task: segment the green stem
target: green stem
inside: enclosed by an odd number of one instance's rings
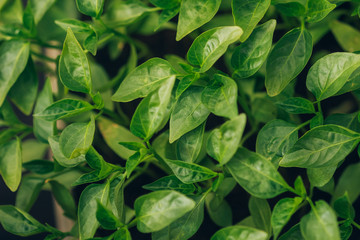
[[[353,221],[352,224],[354,226],[358,229],[360,229],[360,225]]]
[[[133,181],[143,174],[147,169],[151,162],[149,161],[147,161],[142,169],[137,172],[133,175],[125,182],[124,187],[125,187],[131,183]]]
[[[318,112],[322,115],[323,115],[322,110],[321,103],[319,100],[317,103],[318,108]]]
[[[57,63],[56,59],[51,58],[41,54],[37,53],[33,51],[31,51],[31,54],[39,58],[50,62]]]
[[[44,42],[43,42],[40,40],[36,39],[30,43],[34,44],[39,45],[39,46],[47,48],[57,49],[62,50],[62,46],[58,45],[54,45]]]
[[[121,125],[125,126],[129,126],[129,120],[125,114],[124,115],[120,114],[120,116],[115,113],[112,111],[108,109],[104,108],[102,110],[104,114],[108,116],[113,120],[120,124]]]
[[[135,219],[130,222],[130,223],[126,225],[128,229],[129,228],[134,227],[137,223],[138,219],[136,217]]]
[[[256,133],[258,129],[258,125],[257,125],[248,132],[244,135],[244,138],[243,136],[240,143],[240,147],[241,146],[252,136]]]

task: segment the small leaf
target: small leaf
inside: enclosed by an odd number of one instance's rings
[[[195,202],[191,199],[182,194],[175,191],[167,190],[163,190],[150,193],[137,198],[134,204],[134,208],[136,213],[137,221],[137,227],[140,232],[145,233],[151,232],[158,231],[167,226],[184,215],[195,207]]]
[[[84,14],[92,17],[99,18],[101,15],[103,11],[104,0],[76,0],[77,7],[80,12]]]
[[[241,42],[243,42],[248,39],[248,38],[254,29],[260,21],[264,16],[268,9],[270,5],[271,0],[250,0],[246,1],[238,0],[232,0],[232,12],[234,19],[235,24],[243,29],[244,32],[240,39]]]
[[[319,240],[321,239],[336,240],[340,240],[340,236],[339,229],[335,213],[325,201],[321,200],[316,202],[316,206],[312,207],[312,209],[310,213],[306,215],[301,219],[300,226],[302,234],[305,239]]]
[[[61,207],[64,211],[64,214],[69,217],[73,219],[76,219],[76,205],[73,196],[72,196],[70,191],[62,184],[56,181],[52,180],[50,181],[49,181],[53,195],[56,200],[56,201]]]
[[[87,57],[73,33],[71,29],[68,27],[66,38],[64,42],[62,53],[61,52],[59,63],[59,73],[60,79],[64,85],[73,91],[86,93],[90,93],[92,88],[91,76],[89,63]]]
[[[226,164],[229,160],[233,157],[237,150],[246,124],[246,118],[245,114],[241,114],[236,117],[226,122],[219,128],[212,131],[208,137],[207,141],[206,148],[208,154],[215,159],[222,165]]]
[[[214,28],[203,33],[196,38],[191,46],[188,51],[187,55],[187,59],[189,63],[200,67],[199,72],[205,72],[210,69],[215,62],[225,53],[229,45],[233,43],[239,39],[242,34],[242,29],[236,26],[226,26],[222,27]]]
[[[142,161],[146,155],[147,153],[147,149],[142,149],[138,152],[134,153],[134,155],[130,156],[128,160],[126,162],[126,169],[128,178],[135,169]]]
[[[271,198],[276,196],[286,191],[288,187],[286,182],[278,172],[273,164],[266,159],[260,155],[250,151],[244,148],[239,148],[234,156],[226,165],[229,171],[236,181],[248,192],[252,195],[259,198]]]
[[[79,20],[73,19],[62,19],[60,20],[55,20],[55,24],[62,28],[63,30],[67,31],[68,28],[72,28],[70,29],[75,33],[87,33],[93,31],[89,24]]]
[[[46,174],[52,172],[54,169],[55,165],[52,161],[46,160],[34,160],[29,162],[23,163],[22,167],[34,173],[39,174]]]
[[[335,20],[330,23],[330,28],[336,40],[343,50],[348,52],[352,52],[359,51],[360,49],[359,45],[360,43],[360,31],[348,24]]]
[[[143,188],[147,190],[153,191],[168,190],[174,190],[184,194],[188,194],[193,193],[196,189],[194,185],[192,184],[186,184],[180,181],[176,176],[172,175],[168,176],[166,176],[159,179],[152,183],[144,185]]]
[[[15,139],[17,140],[12,140],[0,145],[0,173],[5,183],[10,190],[14,193],[18,188],[21,180],[22,170],[22,159],[21,142],[19,138]]]
[[[186,184],[190,184],[198,182],[207,180],[213,178],[218,174],[207,168],[200,165],[194,163],[190,163],[177,160],[167,160],[166,163],[171,169],[177,178]]]
[[[249,210],[252,217],[252,219],[256,228],[262,230],[268,234],[269,235],[271,235],[271,224],[272,226],[271,220],[271,216],[272,216],[270,207],[267,201],[263,199],[256,198],[252,196],[251,196],[249,200]]]
[[[205,201],[207,210],[209,215],[211,219],[215,224],[219,226],[224,227],[232,225],[232,210],[230,206],[223,196],[218,195],[215,193],[210,192],[207,196]]]
[[[176,152],[178,158],[186,162],[195,162],[200,153],[203,143],[205,127],[205,123],[201,124],[201,125],[189,132],[184,135],[177,141],[176,146],[177,151]]]
[[[145,145],[143,143],[137,142],[119,142],[120,145],[123,146],[128,149],[134,151],[139,151],[141,149],[146,149]]]
[[[119,221],[113,213],[104,206],[101,202],[97,202],[96,218],[100,224],[102,228],[106,229],[107,230],[114,230],[121,225]]]
[[[23,177],[19,188],[16,195],[15,206],[19,209],[26,211],[24,212],[29,212],[29,211],[37,199],[42,188],[44,184],[44,179],[36,177],[28,176],[24,177]]]
[[[310,33],[305,29],[301,29],[297,28],[290,31],[283,36],[276,44],[272,50],[268,58],[266,68],[266,74],[265,85],[269,96],[275,96],[282,92],[285,88],[304,68],[310,58],[312,51],[312,38]]]
[[[176,90],[176,99],[178,99],[183,92],[190,87],[193,83],[199,79],[199,74],[192,74],[184,77],[179,83]]]
[[[267,234],[267,233],[257,229],[244,226],[241,226],[235,225],[218,230],[211,238],[211,240],[230,240],[234,239],[239,240],[246,240],[250,239],[255,240],[264,240],[268,239]]]
[[[177,27],[176,41],[178,41],[196,29],[208,22],[214,17],[218,10],[221,4],[221,0],[199,0],[195,1],[191,0],[182,0],[180,10],[179,19]]]
[[[336,6],[336,4],[332,4],[327,1],[329,0],[308,0],[307,6],[308,10],[307,11],[305,20],[308,22],[312,23],[314,22],[318,22],[325,18]]]
[[[314,106],[312,102],[304,98],[298,97],[292,97],[280,102],[275,103],[284,110],[289,113],[294,114],[311,114],[315,113],[315,111]]]
[[[229,118],[233,118],[238,115],[237,98],[237,86],[236,82],[232,79],[217,73],[214,77],[213,82],[203,90],[201,97],[202,102],[210,111],[216,115]]]
[[[279,240],[304,240],[306,239],[302,236],[300,228],[300,224],[297,224],[294,226],[288,231],[279,238]]]
[[[355,211],[349,200],[347,192],[343,195],[343,196],[337,199],[334,203],[334,209],[339,217],[353,221],[355,217]]]
[[[326,167],[314,168],[307,168],[307,174],[310,182],[312,186],[318,187],[322,187],[323,186],[329,182],[333,176],[337,168],[337,164],[335,165],[331,165]]]
[[[157,7],[165,9],[168,9],[173,8],[179,5],[181,1],[182,0],[150,0],[151,3]]]
[[[157,89],[166,81],[174,76],[175,72],[170,64],[165,60],[158,58],[152,58],[139,66],[127,75],[116,92],[112,97],[112,101],[123,102],[128,102],[138,98],[146,97],[149,94]]]
[[[126,228],[121,228],[121,229],[115,232],[114,236],[114,240],[132,240],[129,230]]]
[[[346,192],[348,195],[348,197],[351,204],[355,202],[355,200],[359,197],[360,193],[360,186],[358,181],[356,180],[360,173],[360,163],[355,163],[357,164],[352,164],[348,165],[340,177],[336,186],[334,193],[332,197],[332,202],[337,199],[344,195]]]

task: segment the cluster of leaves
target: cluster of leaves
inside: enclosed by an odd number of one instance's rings
[[[359,113],[352,108],[331,114],[322,111],[322,103],[330,98],[344,99],[338,95],[351,96],[351,103],[360,101],[360,91],[360,33],[350,24],[359,25],[360,1],[320,0],[126,0],[28,0],[24,9],[22,0],[0,0],[0,174],[10,190],[17,193],[15,205],[0,205],[0,223],[6,231],[21,236],[48,233],[46,239],[62,239],[69,236],[85,239],[103,239],[130,240],[132,232],[150,233],[153,240],[188,239],[195,235],[204,221],[204,208],[213,222],[222,229],[213,232],[212,240],[312,239],[345,240],[351,236],[353,227],[360,228],[355,221],[355,211],[352,205],[360,194],[359,180],[360,163],[348,165],[335,185],[333,174],[360,143]],[[74,220],[74,228],[67,233],[46,224],[41,223],[28,214],[41,190],[50,190],[67,217]],[[148,45],[133,36],[157,34],[161,30],[176,31],[176,40],[190,39],[192,43],[185,57],[167,54],[164,59],[153,56]],[[249,194],[237,197],[249,199],[250,216],[234,224],[231,207],[225,198],[239,186]],[[132,203],[126,198],[126,187],[144,174],[154,179],[142,187],[149,192],[140,196]],[[110,80],[104,68],[105,63],[96,62],[98,49],[109,54],[111,60],[123,58],[118,73]],[[313,52],[314,46],[330,31],[344,52],[335,52],[331,49]],[[307,174],[299,174],[295,181],[286,178],[286,168],[305,168]],[[319,200],[313,203],[313,191],[328,192],[332,201]],[[85,184],[77,204],[70,189]],[[32,115],[32,126],[19,120],[18,114]],[[118,155],[116,159],[104,159],[106,148]],[[210,116],[220,125],[213,129],[206,122]],[[45,149],[51,149],[52,161],[43,159]],[[95,237],[99,227],[106,230],[107,237]],[[295,92],[295,87],[306,84],[307,91]],[[267,200],[276,197],[277,201],[272,210]],[[136,106],[130,116],[122,108]],[[60,54],[56,59],[49,55],[50,49]],[[273,44],[274,33],[280,38]],[[79,11],[87,21],[80,21]],[[38,81],[45,76],[50,77],[44,81]]]

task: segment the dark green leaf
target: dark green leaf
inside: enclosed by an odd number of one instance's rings
[[[114,230],[121,225],[119,221],[113,213],[104,206],[101,202],[96,202],[98,203],[96,213],[96,218],[100,224],[102,228],[109,230]]]
[[[307,22],[316,22],[320,21],[326,17],[336,6],[336,4],[332,4],[330,3],[326,0],[308,0],[307,5],[307,9],[306,18],[305,18]]]
[[[251,196],[249,200],[249,209],[254,225],[257,229],[263,230],[265,232],[270,236],[272,231],[271,227],[272,223],[271,220],[271,216],[272,216],[270,207],[267,201],[268,200],[256,198],[252,196]]]
[[[343,196],[337,199],[334,203],[334,209],[339,217],[345,219],[355,220],[354,219],[355,215],[355,211],[349,200],[347,192],[343,195]]]
[[[142,149],[138,152],[134,153],[134,155],[130,156],[128,160],[126,162],[126,169],[128,178],[135,169],[142,161],[146,155],[147,153],[147,149]]]
[[[343,50],[347,51],[348,52],[352,52],[360,50],[359,43],[360,45],[360,32],[355,28],[348,24],[335,20],[330,23],[330,28],[336,40]]]
[[[52,180],[53,181],[49,181],[53,195],[57,202],[61,207],[64,211],[64,214],[69,217],[73,219],[76,219],[76,205],[73,197],[70,191],[62,184],[56,181]]]
[[[24,168],[34,173],[39,174],[46,174],[52,172],[54,169],[54,164],[52,161],[46,160],[34,160],[29,162],[23,163],[23,168]]]
[[[168,22],[178,14],[180,10],[179,6],[169,9],[164,9],[161,13],[159,17],[158,25],[155,30],[155,31],[159,29],[162,25]]]
[[[129,230],[126,228],[121,228],[121,229],[116,232],[115,232],[114,236],[114,240],[132,240]]]
[[[64,19],[60,20],[56,20],[55,23],[59,26],[66,31],[67,31],[68,28],[72,28],[70,29],[75,33],[87,33],[93,31],[89,24],[75,19]]]
[[[333,195],[332,201],[336,200],[342,196],[347,192],[350,203],[353,203],[359,197],[360,193],[360,188],[359,181],[357,180],[360,173],[360,163],[358,163],[354,164],[348,165],[340,177],[336,186],[335,191]]]
[[[101,15],[103,11],[104,0],[76,0],[77,7],[80,12],[84,14],[92,17],[99,18]]]
[[[210,192],[207,196],[205,202],[208,213],[212,221],[219,226],[224,227],[232,225],[232,210],[230,206],[227,202],[223,197],[224,196],[217,195],[216,193]]]
[[[204,136],[205,127],[205,123],[201,124],[201,125],[189,132],[184,135],[177,141],[176,146],[177,151],[176,152],[178,158],[186,162],[195,162],[200,153],[203,142]]]
[[[333,176],[337,168],[337,165],[329,165],[331,166],[316,168],[307,168],[307,173],[309,180],[312,185],[312,186],[321,187],[328,183]]]
[[[145,145],[143,143],[137,142],[119,142],[120,145],[123,146],[128,149],[134,151],[139,151],[141,149],[146,149]]]
[[[192,184],[186,184],[180,181],[176,176],[172,175],[168,176],[166,176],[159,179],[152,183],[144,185],[143,188],[151,191],[170,190],[174,190],[184,194],[188,194],[193,193],[196,189],[194,185]]]
[[[5,183],[9,189],[13,192],[17,190],[21,180],[22,166],[22,161],[21,142],[19,138],[15,139],[17,140],[12,140],[0,145],[0,173]]]
[[[247,239],[256,240],[266,240],[268,235],[264,232],[260,230],[257,230],[257,229],[244,226],[239,226],[235,225],[237,226],[232,226],[221,229],[214,234],[211,238],[211,240],[230,240],[234,239],[239,240],[249,240]]]
[[[305,240],[301,233],[300,226],[300,224],[297,224],[294,226],[288,231],[279,238],[279,240]]]
[[[316,127],[320,126],[324,124],[324,118],[321,112],[317,112],[315,116],[311,119],[310,124],[310,129],[312,129]]]
[[[182,0],[150,0],[151,3],[157,7],[165,9],[168,9],[173,8],[179,5],[181,1]]]
[[[278,10],[280,10],[284,15],[288,16],[292,16],[299,17],[305,14],[307,6],[307,0],[272,0],[272,4],[274,4]]]
[[[98,42],[98,36],[96,32],[93,31],[89,34],[88,34],[86,38],[85,38],[83,43],[84,49],[88,50],[91,54],[95,56],[97,52]]]
[[[36,177],[27,176],[23,178],[22,179],[22,180],[19,188],[16,195],[15,206],[19,209],[26,211],[24,212],[29,212],[29,211],[37,199],[42,188],[44,183],[44,179]]]
[[[350,225],[346,223],[342,224],[339,227],[341,238],[343,240],[348,240],[352,234],[353,227]]]
[[[308,114],[315,113],[315,111],[314,106],[312,102],[304,98],[298,97],[292,97],[294,98],[289,98],[283,101],[282,101],[275,103],[284,110],[289,113],[294,114]]]
[[[186,76],[182,79],[181,80],[178,85],[176,91],[176,99],[178,99],[183,92],[190,87],[193,83],[199,79],[199,74],[191,74]]]

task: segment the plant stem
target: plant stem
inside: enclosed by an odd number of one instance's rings
[[[321,103],[319,100],[317,103],[318,108],[318,112],[322,115],[323,115],[322,110]]]
[[[50,62],[57,63],[56,59],[51,58],[41,54],[37,53],[33,51],[31,51],[31,54],[39,58]]]
[[[41,46],[41,47],[50,48],[62,50],[62,46],[58,45],[54,45],[44,42],[43,42],[40,40],[36,39],[34,40],[30,43],[35,44]]]
[[[360,229],[360,225],[358,224],[354,221],[352,223],[353,227],[354,226],[358,229]]]

